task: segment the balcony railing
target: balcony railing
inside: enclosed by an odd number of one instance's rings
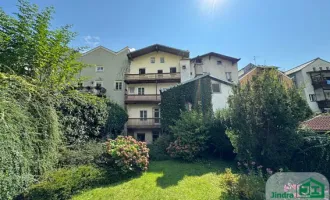
[[[160,128],[160,118],[129,118],[127,124],[127,128]]]
[[[156,73],[140,74],[125,74],[125,82],[129,83],[133,83],[136,82],[136,83],[141,82],[157,82],[155,81],[162,82],[179,82],[181,78],[181,76],[179,72],[177,73],[164,73],[160,74]]]
[[[322,101],[317,101],[318,105],[320,109],[320,111],[321,109],[323,113],[324,111],[325,113],[326,109],[330,109],[330,100],[320,100]]]
[[[125,95],[125,102],[128,103],[159,103],[161,99],[161,96],[159,95],[154,94],[138,95],[133,95],[127,94],[129,95]]]
[[[328,89],[329,88],[330,90],[330,79],[325,77],[312,77],[312,84],[316,90],[316,88],[318,88],[322,87],[326,89]]]

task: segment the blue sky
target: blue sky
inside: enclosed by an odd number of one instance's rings
[[[330,60],[330,0],[165,0],[161,1],[151,0],[39,0],[30,0],[42,8],[46,6],[53,5],[56,11],[53,21],[53,26],[57,27],[67,24],[73,24],[73,30],[79,33],[78,37],[73,41],[72,46],[89,46],[102,45],[113,50],[117,51],[126,46],[137,49],[156,43],[162,44],[190,51],[192,57],[212,51],[242,59],[239,63],[239,68],[243,67],[254,60],[255,55],[257,64],[263,64],[279,66],[283,70],[291,68],[317,57]],[[17,11],[15,0],[0,1],[0,6],[7,14]]]

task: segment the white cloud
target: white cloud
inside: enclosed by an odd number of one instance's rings
[[[136,50],[135,48],[129,48],[129,51],[132,52]]]
[[[83,37],[86,45],[92,48],[93,48],[99,45],[100,43],[100,37],[96,36],[92,36],[88,35],[89,36],[85,36]]]

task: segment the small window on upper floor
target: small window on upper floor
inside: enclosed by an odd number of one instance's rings
[[[155,57],[151,57],[150,59],[150,63],[155,63]]]
[[[102,66],[96,66],[96,72],[103,72],[104,71],[104,67]]]
[[[170,69],[170,73],[176,73],[176,67],[171,67]]]
[[[232,76],[231,72],[226,72],[226,77],[228,81],[232,81]]]
[[[309,94],[309,97],[311,102],[315,102],[316,100],[316,95],[314,94]]]
[[[164,57],[160,57],[160,63],[165,63],[165,58]]]
[[[212,83],[212,92],[215,93],[221,93],[220,84],[221,83]]]
[[[146,69],[144,68],[140,68],[139,70],[139,74],[145,74],[146,73]]]
[[[222,65],[222,61],[220,60],[218,60],[217,63],[217,65]]]
[[[123,82],[121,81],[115,81],[115,90],[122,90],[123,86]]]

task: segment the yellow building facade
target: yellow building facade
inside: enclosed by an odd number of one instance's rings
[[[129,116],[127,124],[127,134],[133,136],[140,141],[144,141],[150,144],[158,138],[161,134],[160,123],[160,118],[161,112],[159,108],[160,98],[160,90],[168,88],[180,83],[181,79],[180,68],[180,62],[181,60],[189,57],[189,52],[157,44],[139,50],[131,52],[127,55],[130,61],[129,71],[125,75],[125,81],[126,85],[125,94],[125,103],[127,112]]]

